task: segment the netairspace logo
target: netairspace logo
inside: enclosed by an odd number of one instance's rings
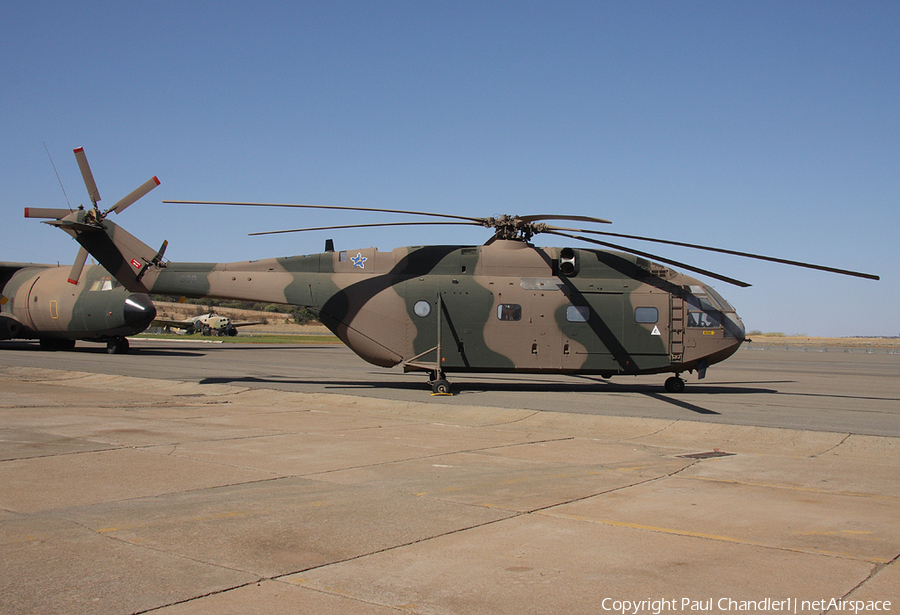
[[[796,598],[749,600],[737,600],[723,597],[718,599],[710,598],[698,600],[690,598],[627,600],[604,598],[601,603],[602,610],[623,615],[659,615],[663,613],[680,612],[695,613],[718,612],[790,613],[794,614],[812,612],[818,613],[833,611],[857,615],[861,613],[890,612],[892,605],[891,601],[879,600],[848,600],[836,598],[813,600],[803,600]]]

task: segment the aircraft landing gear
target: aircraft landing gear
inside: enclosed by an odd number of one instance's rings
[[[685,387],[685,381],[677,375],[669,378],[665,381],[665,388],[667,392],[674,393],[680,393],[684,391]]]
[[[432,383],[432,390],[433,394],[440,395],[452,395],[451,384],[445,379],[442,378],[437,380]]]
[[[62,351],[73,350],[76,344],[75,340],[48,338],[40,338],[39,343],[41,350],[52,351]]]
[[[432,393],[435,395],[452,395],[452,388],[444,373],[441,372],[429,371],[430,378],[429,383],[432,388]]]
[[[126,337],[117,337],[110,339],[107,343],[107,354],[126,354],[129,350],[129,343]]]

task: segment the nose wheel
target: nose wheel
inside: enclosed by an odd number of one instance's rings
[[[680,393],[684,391],[685,387],[685,381],[677,375],[669,378],[665,381],[665,388],[667,392],[672,393]]]
[[[117,337],[110,339],[107,343],[107,353],[112,354],[126,354],[129,350],[129,341],[124,337]]]

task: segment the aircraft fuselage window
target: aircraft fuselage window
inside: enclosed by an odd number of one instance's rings
[[[566,316],[568,322],[586,322],[589,320],[590,308],[586,306],[567,306]]]
[[[519,321],[522,317],[522,309],[521,305],[515,304],[499,304],[498,309],[497,316],[500,321]]]
[[[423,318],[428,316],[431,312],[431,306],[428,301],[420,300],[415,303],[414,308],[414,313],[418,316]]]
[[[635,310],[635,321],[638,323],[648,323],[652,324],[658,322],[658,309],[655,307],[637,307]]]

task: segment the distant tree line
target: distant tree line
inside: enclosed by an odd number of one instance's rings
[[[185,298],[182,303],[188,305],[196,305],[202,309],[201,313],[215,311],[215,308],[240,309],[285,314],[289,314],[295,324],[306,324],[312,322],[318,322],[314,315],[305,308],[289,305],[244,301],[225,301],[208,298],[194,299]],[[158,295],[151,295],[151,300],[177,302],[178,300],[170,296]]]

